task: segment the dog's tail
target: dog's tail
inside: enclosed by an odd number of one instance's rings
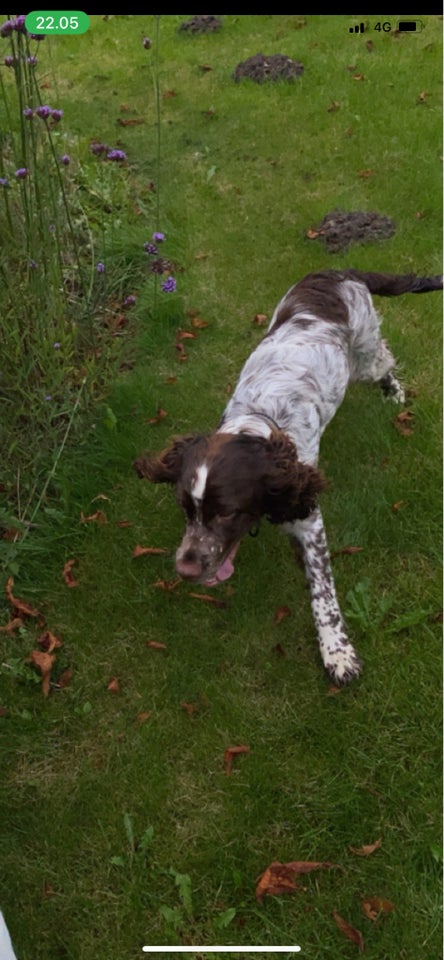
[[[413,274],[401,275],[367,272],[352,269],[345,272],[346,274],[351,279],[365,284],[370,293],[385,297],[396,296],[406,293],[422,293],[439,290],[443,290],[443,276],[423,277],[419,277]]]

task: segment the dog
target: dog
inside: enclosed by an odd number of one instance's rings
[[[318,495],[326,488],[326,481],[318,466],[320,438],[343,400],[349,384],[360,381],[379,384],[383,395],[402,405],[405,400],[404,390],[394,373],[395,360],[380,333],[381,319],[373,306],[372,295],[388,297],[443,289],[443,278],[363,272],[349,269],[313,272],[291,287],[277,306],[265,335],[246,361],[237,384],[215,431],[207,435],[196,434],[179,438],[157,456],[141,455],[132,464],[139,476],[154,483],[175,484],[177,499],[185,514],[186,530],[175,557],[176,572],[183,580],[214,586],[232,576],[234,557],[243,536],[254,529],[262,517],[281,526],[302,557],[310,589],[312,610],[323,665],[335,685],[344,684],[360,675],[361,662],[347,634],[337,598]]]

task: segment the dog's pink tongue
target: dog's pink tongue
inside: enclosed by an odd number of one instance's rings
[[[225,559],[218,569],[214,578],[213,578],[205,582],[207,586],[215,586],[227,579],[233,574],[234,570],[233,559],[237,549],[236,546]]]

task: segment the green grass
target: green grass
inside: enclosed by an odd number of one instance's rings
[[[338,267],[433,274],[441,269],[441,19],[424,15],[426,29],[418,36],[350,35],[346,16],[286,16],[225,16],[220,33],[192,37],[176,32],[183,16],[160,17],[158,45],[156,17],[94,17],[88,34],[54,40],[49,47],[54,99],[63,109],[72,152],[85,159],[91,138],[119,146],[129,157],[128,188],[141,198],[157,175],[156,83],[160,93],[161,178],[142,216],[120,203],[108,254],[137,280],[141,244],[150,237],[156,203],[168,241],[168,255],[180,262],[177,296],[153,304],[151,288],[140,283],[128,366],[98,396],[89,419],[76,422],[42,505],[36,528],[14,546],[15,594],[39,609],[49,630],[61,638],[47,699],[26,660],[44,627],[30,618],[12,635],[0,633],[0,689],[2,753],[0,901],[20,960],[136,960],[143,945],[301,945],[304,958],[349,960],[359,951],[335,926],[334,909],[363,934],[367,960],[433,958],[441,954],[441,431],[441,297],[436,295],[381,301],[385,333],[399,361],[414,416],[413,435],[403,437],[392,425],[397,410],[363,385],[351,390],[323,440],[321,464],[332,484],[321,501],[332,552],[352,543],[363,551],[333,560],[337,591],[365,666],[362,679],[334,696],[320,666],[306,585],[281,532],[263,522],[258,539],[246,538],[238,556],[235,578],[213,595],[227,602],[224,609],[197,600],[184,582],[168,593],[154,584],[174,578],[173,557],[183,524],[171,490],[138,481],[131,460],[144,449],[161,449],[173,434],[214,428],[245,358],[263,333],[252,318],[270,312],[290,284],[311,270]],[[334,208],[375,210],[396,220],[394,238],[333,255],[305,234]],[[293,85],[232,83],[236,63],[257,52],[286,54],[305,63],[304,77]],[[304,875],[295,894],[255,900],[255,882],[271,861],[326,860],[341,867]],[[183,343],[189,359],[182,363],[175,347],[176,328],[190,329],[190,308],[209,324]],[[372,923],[361,911],[367,896],[386,897],[396,909]],[[251,748],[224,773],[224,749],[241,743]],[[77,589],[63,584],[62,564],[74,557]],[[132,558],[136,544],[166,548],[166,555]],[[349,851],[381,838],[381,847],[365,858]],[[106,513],[107,524],[79,522],[99,508]],[[56,682],[68,666],[73,672],[71,684],[61,691]],[[292,615],[275,625],[275,609],[287,605]],[[120,127],[117,118],[142,118],[145,123]],[[150,52],[141,47],[144,35],[154,40]],[[168,417],[150,425],[159,407]],[[4,601],[2,623],[9,619],[10,606]],[[106,689],[117,676],[120,692]],[[191,716],[181,704],[196,705]]]

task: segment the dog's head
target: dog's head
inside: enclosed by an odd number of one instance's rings
[[[316,496],[327,485],[319,470],[299,462],[295,446],[285,433],[276,430],[268,439],[248,434],[215,433],[208,436],[189,436],[178,439],[157,456],[143,455],[132,464],[139,476],[155,483],[169,483],[175,485],[177,499],[185,514],[186,530],[176,554],[176,569],[181,578],[213,586],[233,573],[233,558],[242,537],[264,516],[272,523],[278,524],[307,517],[316,505]]]

